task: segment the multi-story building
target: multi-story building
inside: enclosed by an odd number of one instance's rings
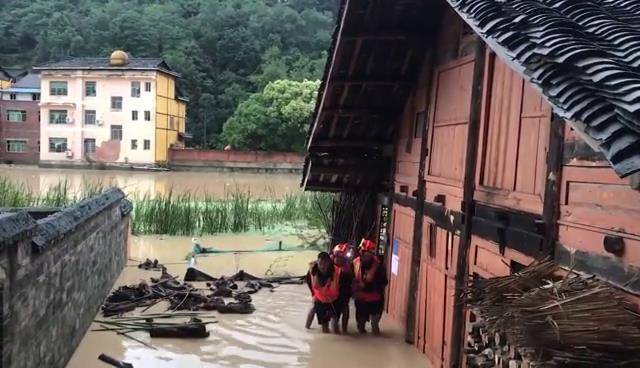
[[[40,137],[40,110],[39,106],[40,96],[40,76],[31,72],[6,88],[0,90],[0,161],[6,163],[37,164],[39,159]]]
[[[41,74],[42,99],[40,105],[41,117],[41,137],[42,147],[40,155],[40,165],[85,165],[91,163],[143,164],[161,164],[167,161],[169,146],[181,144],[185,129],[186,98],[179,95],[175,82],[181,77],[161,59],[149,58],[129,58],[124,51],[115,51],[110,58],[72,58],[35,67]]]

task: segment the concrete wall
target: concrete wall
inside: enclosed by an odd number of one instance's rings
[[[38,101],[32,101],[32,93],[17,93],[18,100],[12,100],[4,99],[0,101],[0,160],[4,162],[9,162],[23,164],[37,164],[39,159],[40,125],[39,112],[40,110]],[[7,119],[7,110],[22,110],[26,111],[26,122],[9,122]],[[7,140],[23,140],[26,144],[26,152],[7,152]],[[8,98],[9,93],[0,93],[0,95],[6,95]]]
[[[85,160],[83,143],[84,139],[95,139],[96,147],[96,155],[90,155],[90,160],[103,162],[155,163],[155,141],[156,79],[157,73],[152,71],[138,71],[116,72],[96,71],[68,72],[41,72],[41,107],[42,123],[41,136],[42,148],[39,160],[46,162],[76,164]],[[50,137],[67,138],[68,149],[74,154],[70,159],[65,152],[49,152],[48,142]],[[49,124],[49,110],[66,110],[71,119],[68,124]],[[66,81],[68,86],[67,96],[51,96],[49,88],[51,81]],[[110,129],[111,125],[122,125],[122,141],[118,142],[111,141]],[[96,110],[97,125],[85,125],[84,120],[85,110]],[[85,97],[85,81],[96,81],[96,97]],[[123,97],[122,111],[111,111],[111,96]],[[138,81],[142,84],[140,97],[131,97],[131,81]],[[151,82],[152,87],[150,92],[145,92],[144,82]],[[151,121],[144,121],[144,111],[150,111]],[[138,120],[132,121],[132,110],[138,111]],[[134,150],[131,146],[132,139],[137,139],[138,147]],[[150,140],[150,149],[144,150],[144,140]]]
[[[2,289],[2,367],[64,367],[79,343],[117,277],[125,265],[129,225],[130,204],[119,189],[113,189],[103,194],[36,221],[26,211],[0,214],[0,285]]]
[[[173,170],[188,169],[217,170],[224,171],[270,171],[297,172],[301,171],[304,161],[304,156],[296,153],[276,152],[238,151],[204,150],[186,149],[171,149],[169,152],[169,165]]]

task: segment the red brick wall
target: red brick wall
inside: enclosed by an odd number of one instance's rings
[[[199,150],[193,149],[170,149],[169,154],[169,162],[177,164],[202,163],[209,163],[224,162],[231,163],[235,162],[242,163],[271,163],[276,164],[280,163],[297,164],[303,165],[304,160],[304,156],[296,153],[270,152],[246,151]]]
[[[38,101],[6,101],[4,100],[0,102],[0,161],[5,162],[10,161],[14,163],[29,164],[37,164],[39,160],[39,147],[40,133],[39,110]],[[6,152],[6,139],[25,139],[27,142],[27,152],[23,153],[12,153]],[[6,110],[25,110],[27,114],[26,121],[22,123],[10,122],[7,121]]]

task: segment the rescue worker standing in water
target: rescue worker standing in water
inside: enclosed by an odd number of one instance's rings
[[[382,315],[384,303],[384,291],[388,282],[386,271],[380,261],[375,254],[376,250],[375,244],[371,240],[363,239],[360,245],[360,256],[353,261],[354,280],[353,285],[357,325],[359,333],[366,333],[365,327],[367,322],[371,322],[371,326],[372,332],[376,335],[380,334],[379,323]]]
[[[319,324],[322,326],[322,330],[325,334],[329,332],[329,323],[331,323],[334,333],[339,334],[340,332],[338,322],[343,310],[342,300],[339,298],[340,294],[340,290],[350,283],[350,279],[348,275],[343,275],[340,267],[334,265],[328,252],[321,252],[318,256],[317,261],[307,275],[307,282],[311,289],[313,297],[315,313]]]
[[[344,334],[348,333],[348,323],[350,315],[349,303],[352,293],[353,272],[352,267],[353,247],[346,243],[340,243],[333,248],[332,255],[333,263],[341,269],[341,275],[344,279],[341,284],[338,304],[342,306],[341,327]]]

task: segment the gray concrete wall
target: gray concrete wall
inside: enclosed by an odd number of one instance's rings
[[[37,221],[26,212],[0,213],[0,271],[2,330],[2,367],[64,367],[76,348],[126,262],[130,205],[120,190],[113,189],[103,194],[87,200]]]

